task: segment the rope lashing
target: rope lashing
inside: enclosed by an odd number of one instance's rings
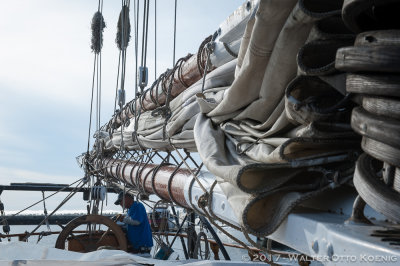
[[[202,93],[204,92],[205,80],[207,74],[209,69],[210,64],[210,57],[211,53],[213,53],[215,47],[215,43],[212,39],[210,42],[206,44],[204,49],[206,50],[206,60],[205,62],[203,75],[202,80]]]
[[[198,70],[201,76],[203,76],[203,71],[205,67],[206,60],[203,60],[205,50],[204,49],[208,42],[209,43],[211,41],[213,36],[211,35],[209,36],[203,40],[203,41],[200,45],[197,54],[197,64]]]
[[[103,16],[101,12],[97,11],[93,16],[91,24],[92,37],[91,40],[91,48],[93,52],[97,54],[101,51],[103,44],[103,33],[104,29],[106,26]]]
[[[127,47],[129,43],[130,39],[130,35],[131,27],[129,17],[129,7],[125,4],[122,8],[119,16],[117,29],[116,40],[117,45],[120,50],[125,50]]]
[[[232,50],[228,45],[227,43],[223,42],[224,47],[229,55],[230,55],[235,58],[239,57],[238,56],[238,54],[233,51]]]

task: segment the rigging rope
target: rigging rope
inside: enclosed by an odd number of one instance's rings
[[[45,202],[45,195],[44,191],[42,191],[43,205],[44,209],[44,213],[45,219],[48,219],[48,214]],[[48,231],[51,231],[50,226],[48,220],[46,220],[46,224]]]
[[[176,23],[177,7],[177,0],[175,0],[174,17],[174,34],[173,51],[173,65],[172,63],[173,67],[175,64],[175,60],[176,44]]]
[[[120,67],[121,61],[122,52],[120,49],[119,54],[118,64],[117,77],[116,88],[115,92],[114,107],[114,115],[116,115],[116,109],[118,92],[119,80],[120,71]]]
[[[136,99],[138,95],[138,51],[138,37],[139,17],[139,4],[140,4],[139,0],[135,0],[134,3],[134,18],[135,44],[135,107],[136,105]]]
[[[92,40],[91,48],[94,53],[93,73],[92,82],[91,102],[90,107],[90,114],[88,135],[87,154],[88,157],[89,152],[91,131],[93,110],[94,90],[96,80],[96,128],[98,131],[100,127],[100,123],[101,87],[101,50],[103,42],[103,32],[106,25],[103,16],[102,17],[103,1],[99,0],[98,5],[98,11],[94,15],[92,19],[91,27],[92,33]]]
[[[90,107],[90,115],[89,124],[88,137],[87,150],[87,154],[89,154],[90,141],[92,117],[93,103],[94,91],[95,75],[96,71],[95,70],[96,68],[97,54],[95,54],[94,61],[93,73],[92,82],[91,102]]]
[[[64,191],[67,187],[68,188],[78,182],[82,180],[82,178],[79,179],[68,185],[55,192],[41,200],[38,201],[29,206],[14,214],[9,217],[10,218],[11,218],[21,213],[26,210],[27,210],[43,201],[44,200],[49,198],[55,195],[60,192]],[[4,217],[1,221],[1,224],[4,220]]]
[[[70,192],[66,198],[53,210],[47,218],[46,218],[40,223],[29,233],[25,236],[23,240],[27,240],[32,234],[36,232],[36,231],[41,225],[47,221],[48,221],[49,216],[50,217],[66,203],[70,199],[77,193],[79,189],[83,187],[86,184],[81,178],[80,182],[74,190]],[[80,183],[82,183],[83,181],[83,183],[79,188]]]
[[[148,36],[148,32],[149,10],[149,0],[144,0],[143,23],[142,44],[141,65],[139,68],[139,86],[141,89],[141,93],[142,95],[144,89],[147,85],[148,81],[148,69],[146,65],[147,59],[147,52]]]
[[[154,39],[155,44],[154,51],[155,55],[154,60],[154,79],[157,80],[157,0],[154,0]]]
[[[202,260],[207,260],[210,258],[209,245],[208,239],[206,234],[204,232],[200,232],[197,236],[196,242],[195,243],[193,257],[194,259],[198,259],[199,255]],[[205,240],[203,240],[205,243],[205,247],[204,258],[201,248],[201,242],[202,238]]]

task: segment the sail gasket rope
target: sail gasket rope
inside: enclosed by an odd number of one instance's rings
[[[202,60],[204,49],[207,43],[209,43],[212,39],[213,35],[211,35],[209,36],[203,40],[203,41],[200,45],[197,54],[197,67],[199,72],[202,77],[203,74],[203,70],[205,69],[205,65],[202,64]]]
[[[183,63],[187,61],[189,58],[193,56],[193,55],[189,53],[185,58],[187,59],[185,60],[181,60],[179,65],[178,70],[177,76],[179,81],[180,81],[181,85],[182,83],[186,89],[187,88],[190,86],[185,82],[184,77],[182,73],[182,67]]]
[[[183,162],[180,162],[176,167],[172,173],[171,174],[169,180],[168,178],[168,183],[167,187],[168,195],[171,201],[176,205],[180,207],[181,207],[185,208],[174,199],[171,186],[172,184],[173,179],[176,174],[180,168],[183,164]]]
[[[157,173],[160,169],[160,168],[164,166],[168,166],[173,165],[167,161],[166,158],[161,162],[161,163],[154,168],[153,169],[151,179],[151,186],[154,194],[160,198],[162,198],[162,197],[157,191],[155,184],[155,178]]]
[[[236,242],[241,245],[247,250],[250,255],[255,255],[255,251],[242,241],[232,235],[214,221],[206,209],[205,206],[202,206],[202,210],[204,211],[206,216],[210,222],[224,234]],[[254,241],[250,242],[249,239],[251,240],[244,228],[242,228],[244,234],[249,242],[253,245]],[[273,264],[272,263],[269,259],[270,258],[265,258],[265,262],[269,264]],[[217,217],[215,218],[219,219],[217,220],[223,223],[227,223],[225,221]]]
[[[205,194],[208,194],[208,192],[200,181],[197,176],[199,172],[198,170],[197,173],[194,173],[193,171],[184,159],[180,152],[179,151],[170,141],[170,145],[173,147],[177,154],[184,163],[187,168],[193,176],[196,181]]]
[[[202,209],[203,213],[198,213],[207,217],[210,222],[222,232],[233,240],[240,244],[246,249],[247,249],[249,253],[254,254],[254,251],[250,247],[240,240],[235,237],[220,226],[216,222],[215,224],[214,218],[221,222],[233,227],[234,228],[239,228],[225,221],[214,215],[213,217],[206,209],[206,205],[211,209],[209,204],[210,200],[210,195],[215,187],[216,183],[213,184],[212,188],[209,193],[204,187],[200,181],[197,176],[200,170],[199,168],[197,172],[198,173],[194,173],[187,163],[183,158],[180,153],[171,142],[172,147],[174,148],[178,155],[184,163],[193,176],[194,177],[191,181],[189,187],[189,202],[194,212],[199,212],[199,210],[194,206],[192,202],[191,189],[192,186],[195,181],[199,184],[204,193],[198,200],[198,206]],[[266,262],[271,263],[267,258]],[[243,227],[242,230],[246,230]]]
[[[141,176],[143,172],[143,171],[150,162],[154,157],[157,154],[152,150],[150,151],[154,154],[152,154],[145,159],[142,156],[142,161],[139,165],[137,170],[135,178],[136,184],[138,184],[138,190],[142,193],[140,194],[148,195],[148,194],[145,190],[145,189],[144,185],[146,180],[146,176],[144,177],[143,178],[143,182],[140,182]],[[144,164],[143,162],[142,164],[143,160],[145,160]]]
[[[214,51],[215,47],[215,43],[213,38],[212,37],[211,41],[206,44],[204,48],[205,50],[206,55],[206,59],[204,69],[202,80],[202,93],[204,93],[204,89],[206,76],[208,72],[208,70],[210,63],[210,56],[213,51]]]
[[[166,126],[170,118],[172,113],[170,107],[169,107],[172,96],[172,90],[174,79],[175,73],[178,69],[178,77],[179,75],[179,70],[182,66],[183,62],[185,62],[193,55],[189,54],[187,56],[180,58],[174,66],[174,68],[170,71],[168,77],[165,79],[168,80],[169,78],[169,83],[168,90],[166,96],[166,101],[164,106],[156,108],[156,109],[151,112],[152,117],[160,115],[165,119],[163,127],[163,140],[167,139],[166,134]],[[185,83],[181,83],[185,86],[186,86]]]
[[[217,180],[216,182],[215,180],[210,189],[210,196],[207,203],[208,203],[207,206],[208,207],[210,216],[214,219],[222,221],[221,219],[216,216],[212,210],[212,203],[213,197],[212,197],[214,189],[217,184]],[[230,227],[235,229],[239,231],[241,230],[241,228],[233,224],[226,221],[223,221],[223,223],[224,223]]]
[[[238,54],[232,51],[232,50],[228,45],[227,43],[223,42],[223,45],[225,49],[228,53],[230,55],[235,58],[239,57],[238,56]]]

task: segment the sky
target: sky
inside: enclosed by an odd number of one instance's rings
[[[76,156],[86,151],[89,119],[90,101],[94,55],[90,49],[91,32],[90,27],[91,18],[97,10],[98,0],[28,0],[10,1],[0,0],[0,184],[7,185],[12,182],[42,182],[69,184],[84,176],[76,161]],[[216,31],[218,27],[245,0],[177,0],[177,32],[176,59],[190,53],[195,53],[203,39]],[[121,8],[121,1],[104,0],[103,13],[106,24],[102,54],[102,101],[101,124],[107,123],[113,112],[119,50],[114,42],[118,17]],[[173,57],[173,34],[174,0],[157,0],[157,75],[172,67]],[[4,191],[0,198],[5,205],[6,210],[19,210],[42,197],[41,192],[24,192]],[[149,85],[154,81],[155,52],[154,35],[154,0],[150,0],[150,7],[147,64],[149,68]],[[134,51],[133,40],[127,49],[126,96],[128,102],[133,96],[135,79]],[[82,194],[75,197],[60,210],[80,210],[85,209],[86,204],[82,199]],[[48,211],[52,211],[66,195],[66,193],[46,202]],[[117,209],[109,200],[106,209]],[[131,0],[131,24],[133,25],[133,0]],[[39,205],[32,210],[43,210],[43,205]],[[116,196],[110,193],[112,203]],[[144,7],[140,6],[141,14],[141,18]]]

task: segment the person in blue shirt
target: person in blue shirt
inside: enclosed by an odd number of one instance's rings
[[[133,253],[149,253],[153,245],[152,233],[147,216],[146,210],[142,203],[135,201],[131,195],[121,192],[120,191],[118,198],[115,202],[115,205],[119,205],[128,209],[127,216],[124,217],[122,221],[127,225],[127,238],[129,242],[133,248]]]

